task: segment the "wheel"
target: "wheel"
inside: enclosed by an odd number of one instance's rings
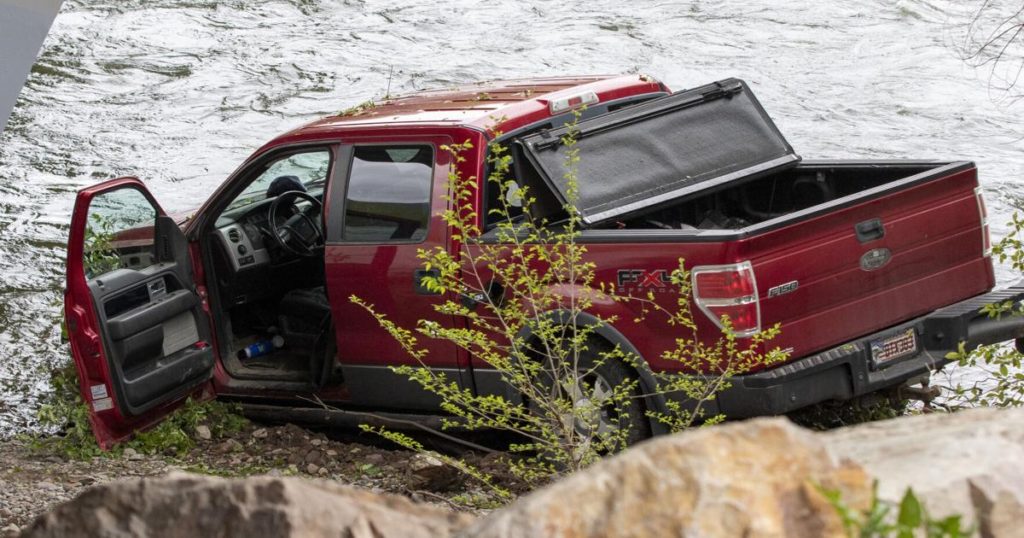
[[[632,389],[632,397],[618,409],[612,403],[596,408],[592,402],[607,399],[613,392],[614,388],[626,383],[633,383],[637,378],[636,374],[626,365],[614,359],[603,359],[594,353],[580,358],[579,369],[580,373],[575,382],[568,380],[560,384],[564,396],[573,402],[573,411],[562,417],[563,425],[567,428],[571,426],[580,436],[605,437],[610,433],[626,428],[628,432],[625,438],[625,446],[630,446],[651,437],[650,421],[647,416],[640,388],[637,386]],[[589,412],[590,416],[582,416]],[[545,385],[551,385],[550,380]]]
[[[632,389],[632,396],[622,408],[616,409],[609,405],[598,410],[596,420],[589,421],[598,425],[599,433],[626,428],[630,428],[625,443],[628,447],[651,437],[651,429],[639,387]],[[606,359],[583,376],[583,385],[589,392],[578,392],[573,405],[578,408],[588,406],[592,399],[604,397],[611,394],[614,387],[635,381],[636,377],[629,367],[614,359]],[[582,434],[589,433],[585,424],[580,424],[576,431]]]

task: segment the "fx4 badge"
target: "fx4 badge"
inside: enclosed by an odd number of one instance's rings
[[[798,289],[799,283],[797,280],[795,280],[770,288],[768,291],[767,297],[770,298],[790,293]]]
[[[616,282],[619,291],[652,291],[657,292],[666,291],[671,289],[671,271],[664,269],[657,269],[649,271],[640,269],[621,269],[617,271]]]

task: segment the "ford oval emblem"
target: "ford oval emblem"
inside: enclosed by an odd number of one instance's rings
[[[890,250],[886,248],[877,248],[866,252],[860,259],[860,266],[863,271],[873,271],[881,268],[887,264],[891,259],[892,255]]]

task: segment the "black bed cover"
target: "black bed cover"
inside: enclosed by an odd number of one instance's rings
[[[580,158],[577,168],[578,195],[575,202],[584,223],[591,225],[648,211],[714,189],[763,176],[796,165],[800,160],[744,82],[738,79],[728,79],[662,97],[579,122],[577,146]],[[544,182],[563,205],[568,202],[566,171],[566,148],[560,138],[568,132],[568,126],[526,136],[517,142]]]

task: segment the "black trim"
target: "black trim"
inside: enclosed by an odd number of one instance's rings
[[[376,408],[422,410],[435,411],[440,409],[441,399],[436,394],[428,392],[416,382],[393,371],[391,366],[340,364],[342,373],[351,398],[351,404]],[[450,381],[462,383],[461,369],[430,367],[431,372],[442,374]]]
[[[581,121],[577,129],[578,135],[577,139],[581,140],[594,135],[633,124],[643,122],[651,118],[672,113],[715,100],[732,96],[748,90],[743,82],[736,79],[728,79],[690,90],[686,90],[665,96],[677,97],[665,107],[660,103],[648,103],[655,106],[653,110],[640,116],[630,117],[620,120],[612,118],[602,118],[602,122],[591,121],[586,124],[581,123],[585,118],[581,117]],[[540,150],[544,150],[561,144],[562,136],[568,132],[568,128],[560,127],[549,133],[543,134],[541,140],[531,145]],[[775,134],[782,136],[779,131],[775,128]],[[762,111],[762,117],[768,119],[766,114]],[[727,87],[724,83],[731,84]],[[709,90],[702,92],[705,88]],[[787,148],[791,149],[787,143]]]
[[[336,241],[340,241],[345,212],[345,200],[348,184],[348,177],[354,155],[354,144],[341,144],[337,150],[337,157],[333,174],[325,194],[328,198],[323,202],[326,209],[325,228],[325,243],[332,243]]]
[[[177,315],[190,313],[195,324],[199,341],[209,342],[209,327],[189,282],[178,281],[180,262],[154,264],[141,270],[119,269],[87,281],[93,299],[105,355],[112,378],[110,379],[118,407],[127,416],[137,416],[164,403],[182,398],[210,378],[214,364],[213,350],[209,347],[188,347],[163,357],[163,323]],[[143,304],[109,319],[104,304],[155,281],[170,283],[176,290],[160,300],[149,299]]]

